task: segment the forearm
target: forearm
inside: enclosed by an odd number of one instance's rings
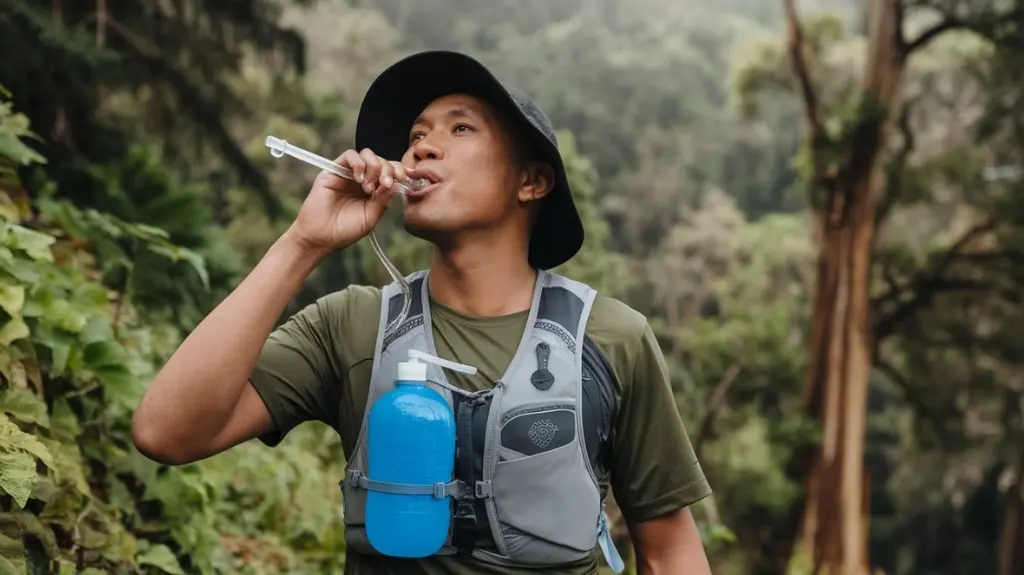
[[[212,440],[224,427],[236,406],[262,348],[281,313],[322,258],[323,254],[303,249],[286,234],[274,243],[262,259],[233,292],[210,313],[184,341],[161,370],[146,392],[133,418],[133,433],[140,448],[165,453],[171,449],[189,452],[195,446]]]

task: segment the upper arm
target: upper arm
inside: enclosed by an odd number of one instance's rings
[[[677,408],[666,363],[650,325],[644,322],[642,332],[633,343],[626,364],[620,367],[623,390],[613,438],[611,483],[615,497],[628,524],[638,524],[675,512],[696,502],[710,494],[711,490],[699,463]]]
[[[665,574],[684,573],[696,575],[706,573],[710,575],[710,568],[698,529],[689,508],[684,507],[664,515],[638,523],[629,523],[628,528],[631,540],[636,553],[638,573],[645,574]]]
[[[251,383],[245,385],[239,399],[222,430],[213,439],[209,447],[211,453],[219,453],[251,439],[265,435],[273,430],[273,420],[268,409]]]
[[[346,309],[347,289],[321,298],[299,311],[272,332],[261,352],[232,420],[240,427],[252,425],[261,428],[258,438],[269,446],[277,445],[291,429],[306,421],[321,421],[336,428],[338,391],[343,384],[344,372],[335,341]],[[262,404],[267,416],[261,414],[256,404]]]

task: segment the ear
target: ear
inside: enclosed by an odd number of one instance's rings
[[[554,185],[555,175],[551,166],[544,162],[530,162],[525,168],[522,173],[521,185],[518,192],[518,201],[524,204],[544,198],[550,193]]]

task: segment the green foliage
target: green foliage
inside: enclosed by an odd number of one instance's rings
[[[585,229],[585,243],[577,255],[554,271],[588,284],[606,295],[617,297],[623,293],[627,283],[625,260],[623,256],[610,250],[610,227],[607,221],[601,217],[596,198],[598,175],[590,160],[579,152],[572,133],[562,130],[557,135],[568,180]]]
[[[40,198],[38,215],[5,211],[0,222],[0,502],[0,566],[15,572],[150,573],[314,573],[338,564],[343,551],[335,480],[339,445],[312,427],[294,435],[294,443],[272,455],[249,445],[200,465],[162,468],[136,452],[130,438],[130,416],[148,382],[184,334],[152,315],[143,323],[127,292],[112,288],[103,281],[111,270],[120,269],[136,274],[155,273],[138,265],[140,254],[180,263],[206,285],[206,261],[199,255],[170,241],[165,229],[129,222],[95,210],[80,210],[66,202]],[[27,135],[25,123],[10,120],[10,107],[0,110],[0,142]],[[9,171],[1,198],[24,196],[15,171]],[[14,165],[15,157],[1,156],[4,167]]]

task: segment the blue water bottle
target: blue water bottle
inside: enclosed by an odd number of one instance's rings
[[[427,386],[427,366],[421,359],[474,374],[477,369],[448,362],[412,349],[409,362],[398,363],[398,375],[395,388],[376,401],[368,415],[367,445],[368,477],[373,483],[392,484],[386,489],[368,489],[365,515],[366,532],[372,546],[382,554],[395,557],[418,558],[432,555],[442,547],[448,537],[452,499],[446,495],[442,496],[423,488],[451,482],[453,478],[456,438],[455,418],[452,408],[441,394]],[[404,490],[417,493],[402,493],[402,486],[422,486]]]

